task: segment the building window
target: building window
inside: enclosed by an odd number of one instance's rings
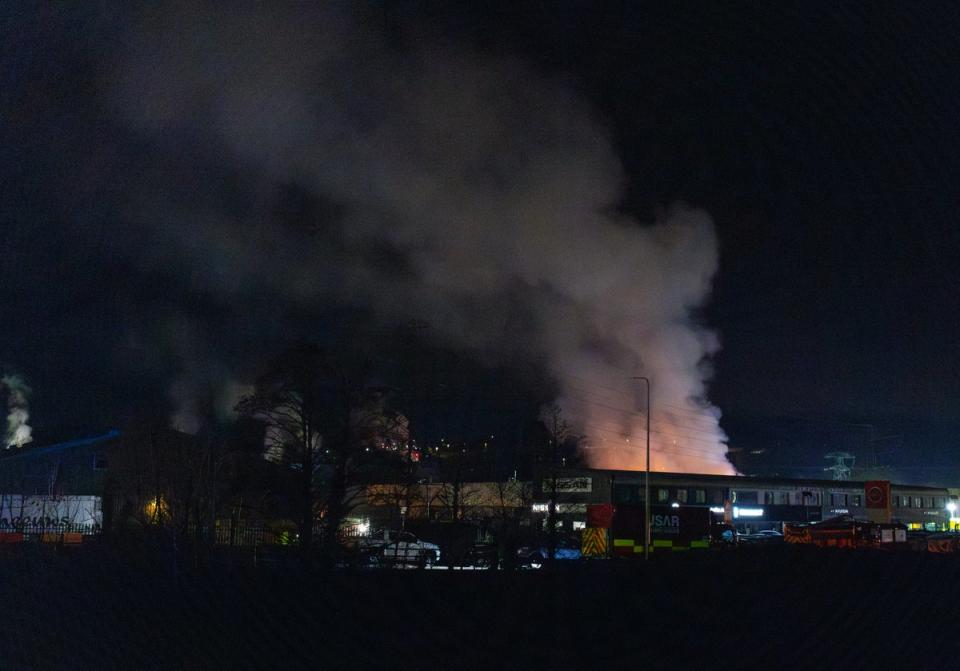
[[[916,500],[916,508],[924,508],[923,504],[924,500],[923,497],[916,497],[915,502]]]
[[[669,498],[669,491],[666,489],[658,489],[658,502],[667,502]]]
[[[677,501],[680,503],[688,503],[688,493],[686,489],[677,489]]]
[[[706,494],[705,490],[695,490],[695,503],[699,503],[701,504],[706,503]]]
[[[895,507],[899,508],[901,505],[901,500],[899,495],[897,495],[893,497],[893,507]]]
[[[790,505],[790,492],[780,492],[780,504],[785,505]]]
[[[851,504],[855,507],[861,507],[862,505],[862,496],[860,495],[853,495],[853,504]]]
[[[775,497],[774,492],[766,491],[764,494],[764,504],[771,505],[775,503]]]
[[[907,508],[912,507],[912,498],[909,496],[904,496],[902,500],[903,502],[903,507]]]

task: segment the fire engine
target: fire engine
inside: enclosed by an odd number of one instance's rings
[[[856,519],[850,516],[841,516],[814,523],[788,524],[784,525],[784,538],[787,543],[798,544],[812,544],[820,547],[861,548],[893,547],[907,542],[905,525],[894,523],[879,523]]]

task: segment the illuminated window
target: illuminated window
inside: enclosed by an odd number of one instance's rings
[[[677,501],[681,503],[688,503],[688,493],[686,489],[677,489]]]
[[[790,492],[780,492],[780,504],[786,505],[790,505]]]
[[[658,502],[664,502],[668,501],[669,497],[669,491],[666,489],[658,489]]]
[[[915,501],[916,503],[916,508],[923,508],[923,497],[916,497]]]
[[[695,490],[695,503],[706,503],[706,494],[705,490]]]
[[[853,495],[853,500],[852,505],[855,507],[861,507],[862,503],[862,496],[860,495]]]
[[[898,495],[893,497],[893,506],[899,508],[901,505],[901,497]]]

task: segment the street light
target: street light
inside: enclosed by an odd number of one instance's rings
[[[952,531],[954,528],[956,517],[956,512],[958,507],[956,502],[951,501],[946,504],[946,509],[950,512],[949,526]]]
[[[645,527],[644,550],[644,559],[648,561],[649,555],[651,533],[650,526],[651,521],[650,506],[650,404],[651,390],[649,378],[642,376],[634,376],[633,379],[644,381],[646,385],[646,461],[645,484]]]

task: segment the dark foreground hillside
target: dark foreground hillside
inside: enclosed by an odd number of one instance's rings
[[[218,560],[203,570],[176,568],[172,556],[133,559],[104,545],[59,554],[28,546],[0,552],[0,604],[3,610],[0,669],[399,669],[504,668],[537,669],[742,668],[761,664],[766,668],[959,668],[960,650],[955,644],[960,610],[960,557],[851,552],[801,551],[791,547],[655,559],[649,565],[602,562],[564,567],[554,572],[498,572],[394,571],[306,575],[295,566],[253,569]]]

